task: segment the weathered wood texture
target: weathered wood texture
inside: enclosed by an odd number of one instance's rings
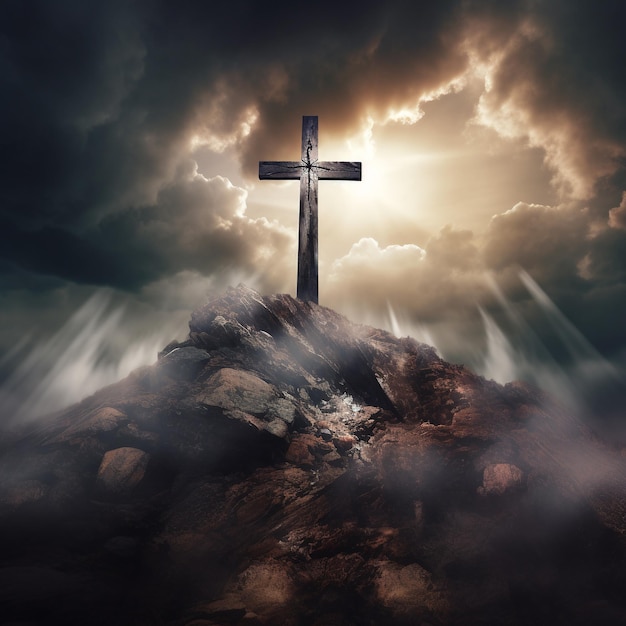
[[[259,178],[263,180],[269,179],[280,180],[300,179],[302,170],[302,163],[294,161],[263,161],[259,163]]]
[[[300,181],[299,238],[299,246],[297,296],[300,300],[318,302],[318,177],[312,166],[318,160],[318,118],[314,116],[305,116],[302,123],[302,138],[301,151],[302,169]]]
[[[319,161],[310,168],[316,171],[319,180],[361,180],[361,162],[347,162]],[[290,161],[261,161],[259,164],[259,178],[262,180],[284,180],[299,179],[306,168],[302,162]]]
[[[361,180],[361,162],[318,161],[318,116],[304,116],[302,128],[301,161],[259,161],[259,179],[283,180],[300,179],[300,204],[297,296],[300,300],[318,302],[318,180]]]
[[[315,169],[320,180],[350,180],[361,181],[361,162],[345,162],[321,161],[316,164]]]

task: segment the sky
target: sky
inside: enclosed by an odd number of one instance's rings
[[[626,363],[626,44],[626,3],[620,0],[467,0],[288,3],[127,0],[4,0],[0,5],[0,106],[0,394],[4,422],[28,419],[73,401],[157,358],[155,353],[173,338],[184,339],[191,310],[240,281],[264,294],[295,293],[299,184],[291,181],[258,181],[258,161],[299,159],[302,115],[319,116],[319,159],[363,162],[362,182],[320,182],[320,302],[350,317],[434,344],[444,358],[463,363],[499,383],[519,377],[544,386],[568,403],[579,404],[578,390],[589,387],[614,420],[622,408],[606,388],[623,383]]]

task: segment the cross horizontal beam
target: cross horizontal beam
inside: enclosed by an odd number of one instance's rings
[[[262,180],[283,180],[300,179],[302,172],[309,168],[315,172],[319,180],[351,180],[358,181],[362,180],[361,175],[361,162],[355,162],[319,161],[308,166],[306,163],[294,161],[261,161],[259,164],[259,178]]]

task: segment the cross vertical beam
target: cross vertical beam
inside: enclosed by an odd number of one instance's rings
[[[361,162],[318,161],[318,116],[303,116],[302,131],[301,158],[300,162],[290,161],[279,161],[275,162],[263,161],[259,162],[259,176],[261,180],[268,179],[281,180],[300,179],[300,201],[297,297],[302,300],[318,303],[318,180],[361,180]]]
[[[299,235],[297,287],[297,297],[302,300],[318,303],[318,174],[312,165],[318,161],[318,118],[313,116],[303,117],[301,158],[302,166],[300,180]]]

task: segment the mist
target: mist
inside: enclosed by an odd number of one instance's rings
[[[138,332],[137,326],[140,320],[132,317],[126,305],[115,304],[112,290],[102,289],[94,292],[62,326],[48,338],[34,344],[28,334],[3,358],[1,364],[4,370],[11,367],[12,371],[0,386],[0,404],[2,408],[2,426],[6,428],[27,423],[65,407],[124,377],[137,367],[153,363],[159,350],[169,341],[179,336],[184,329],[175,315],[161,327],[157,326]]]
[[[486,278],[496,304],[489,307],[476,305],[480,327],[472,335],[450,320],[437,324],[419,323],[407,312],[388,303],[387,314],[382,319],[363,310],[352,316],[362,322],[387,329],[397,336],[408,336],[434,347],[442,358],[454,362],[462,362],[479,374],[502,384],[516,380],[529,382],[544,390],[560,404],[603,434],[624,436],[622,407],[626,398],[623,370],[603,357],[566,317],[540,286],[523,270],[518,275],[536,314],[535,320],[528,320],[528,307],[508,299],[493,278]],[[186,334],[190,310],[165,311],[141,308],[132,300],[121,300],[111,289],[100,289],[93,293],[60,328],[36,344],[32,334],[23,336],[0,362],[3,371],[11,371],[0,386],[0,401],[3,408],[2,424],[5,428],[27,423],[70,405],[123,378],[136,368],[154,363],[158,352],[173,339],[182,339]],[[192,288],[195,299],[200,300],[196,283]],[[542,337],[534,330],[537,323],[542,329]],[[189,306],[194,298],[186,297]]]

